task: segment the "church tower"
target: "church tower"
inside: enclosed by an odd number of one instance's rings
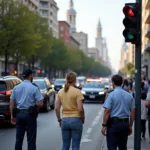
[[[73,0],[70,0],[69,9],[67,12],[67,22],[69,23],[70,27],[70,34],[74,32],[76,32],[76,12],[74,8],[74,5]]]
[[[102,28],[100,20],[100,18],[97,26],[97,37],[102,37]]]
[[[99,51],[99,56],[102,60],[104,58],[103,45],[103,41],[102,32],[102,28],[100,20],[99,19],[98,24],[96,30],[96,39],[95,46]]]

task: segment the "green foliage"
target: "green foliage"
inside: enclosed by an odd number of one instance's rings
[[[7,71],[7,67],[10,56],[16,65],[16,67],[21,60],[34,68],[34,64],[37,60],[41,62],[42,69],[49,70],[56,70],[64,72],[64,73],[69,70],[73,70],[79,74],[82,74],[90,76],[106,76],[111,74],[110,69],[106,67],[85,55],[80,49],[73,47],[67,47],[62,40],[54,38],[51,32],[47,23],[48,21],[47,19],[40,17],[38,13],[30,10],[27,6],[23,5],[20,0],[0,0],[0,56],[5,57],[5,74]]]

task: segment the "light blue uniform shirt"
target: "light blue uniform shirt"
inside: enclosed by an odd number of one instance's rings
[[[149,100],[150,102],[150,89],[147,94],[147,96],[146,100]]]
[[[14,88],[11,95],[10,99],[15,101],[18,109],[27,109],[31,106],[35,106],[35,104],[41,100],[43,100],[44,99],[41,93],[38,88],[39,87],[34,86],[29,80],[24,80],[22,83],[14,87]]]
[[[125,91],[120,87],[116,87],[114,91],[110,93],[105,101],[104,106],[104,108],[107,108],[111,110],[110,117],[113,118],[111,117],[125,118],[129,118],[130,113],[131,109],[134,109],[135,107],[135,101],[132,95],[129,93]]]

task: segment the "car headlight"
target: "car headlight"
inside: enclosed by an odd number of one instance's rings
[[[63,89],[65,85],[62,85]]]
[[[99,94],[99,95],[103,95],[104,93],[104,91],[100,91]]]
[[[81,92],[84,96],[86,93],[85,91],[81,91]]]
[[[75,85],[78,87],[81,85],[78,83]]]

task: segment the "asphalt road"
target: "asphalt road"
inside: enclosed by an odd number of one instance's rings
[[[104,137],[102,135],[100,131],[101,129],[102,120],[103,116],[103,111],[102,104],[98,103],[86,103],[84,105],[86,117],[82,139],[81,144],[81,150],[101,150],[101,149],[103,142]],[[61,137],[61,131],[58,124],[55,114],[55,113],[54,109],[48,113],[40,113],[40,114],[38,118],[38,124],[37,143],[37,150],[61,150],[61,146],[62,142]],[[9,127],[6,126],[0,129],[0,150],[14,150],[15,140],[15,128]],[[23,150],[27,150],[27,148],[26,135],[24,139]]]

